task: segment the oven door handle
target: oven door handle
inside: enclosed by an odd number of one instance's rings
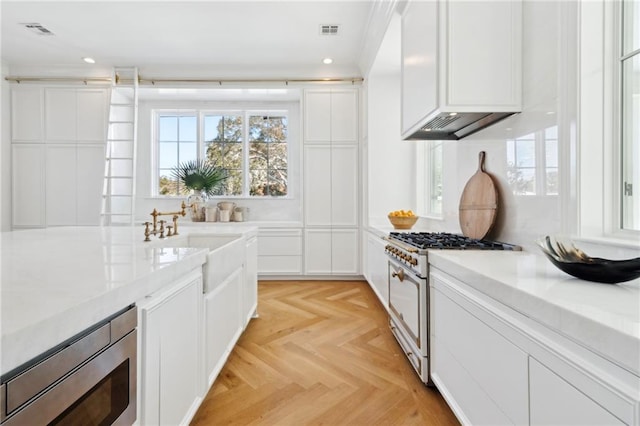
[[[398,272],[392,272],[392,277],[396,277],[402,282],[403,282],[405,277],[404,270],[400,268]]]

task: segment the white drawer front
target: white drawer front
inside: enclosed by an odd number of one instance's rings
[[[302,236],[264,236],[260,235],[258,238],[258,256],[300,256],[302,253]]]
[[[284,274],[302,274],[302,256],[258,256],[258,273],[262,275],[269,274],[273,275]]]
[[[432,345],[441,344],[473,379],[515,424],[528,424],[528,355],[468,311],[463,307],[465,303],[470,303],[444,285],[435,280],[430,284],[439,288],[431,288],[432,323],[431,321]],[[480,419],[469,418],[473,424],[482,423]],[[461,394],[466,392],[465,388],[460,390]]]

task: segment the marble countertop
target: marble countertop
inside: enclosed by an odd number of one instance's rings
[[[488,296],[587,347],[608,359],[640,376],[640,279],[614,285],[597,283],[576,279],[559,270],[541,255],[528,252],[465,251],[434,251],[429,252],[429,263]]]
[[[143,227],[61,227],[0,233],[0,375],[7,372],[116,312],[171,283],[190,271],[201,266],[206,261],[207,249],[188,247],[188,236],[193,234],[206,235],[244,235],[258,232],[256,227],[236,224],[217,228],[183,227],[180,236],[159,240],[153,237],[151,243],[143,243]]]

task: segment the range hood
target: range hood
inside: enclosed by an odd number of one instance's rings
[[[444,112],[439,114],[417,130],[404,139],[407,140],[459,140],[485,128],[507,117],[511,116],[515,112],[470,112],[456,113]]]

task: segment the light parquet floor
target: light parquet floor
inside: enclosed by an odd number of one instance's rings
[[[192,421],[192,426],[219,425],[458,425],[457,420],[436,389],[423,386],[387,326],[387,314],[366,282],[342,281],[269,281],[259,283],[259,317],[251,321]]]

